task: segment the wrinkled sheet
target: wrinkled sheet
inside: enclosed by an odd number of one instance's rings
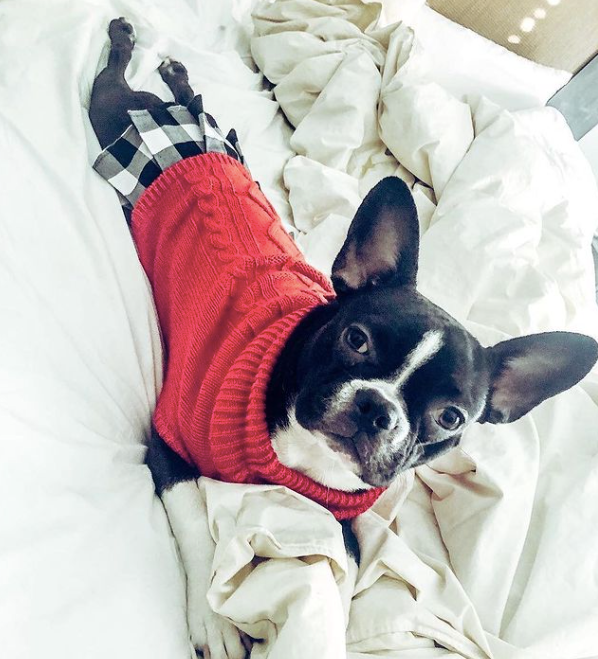
[[[106,25],[113,16],[126,15],[136,26],[139,44],[128,74],[134,87],[166,94],[155,68],[165,54],[186,62],[192,83],[225,130],[236,126],[250,167],[286,222],[295,219],[297,238],[312,262],[327,270],[361,198],[380,177],[397,172],[412,185],[423,225],[420,289],[456,316],[486,344],[531,330],[573,329],[596,334],[597,322],[588,243],[596,224],[597,196],[591,175],[560,116],[547,109],[508,114],[483,99],[452,97],[434,81],[433,64],[404,28],[373,29],[381,7],[377,3],[282,1],[257,10],[251,53],[274,87],[274,99],[251,68],[249,2],[117,1],[5,0],[1,6],[0,140],[3,193],[0,198],[0,499],[0,655],[12,659],[180,658],[192,656],[186,627],[184,581],[165,515],[143,462],[145,437],[161,378],[160,342],[150,293],[113,192],[89,167],[98,149],[86,113],[92,81],[106,59]],[[201,479],[216,547],[210,604],[258,639],[252,658],[476,657],[580,659],[598,655],[597,531],[598,527],[598,380],[595,372],[582,384],[512,426],[472,428],[459,451],[401,478],[356,525],[363,562],[355,583],[348,567],[339,526],[324,509],[279,487],[229,485]],[[288,130],[275,101],[279,102],[293,130]]]

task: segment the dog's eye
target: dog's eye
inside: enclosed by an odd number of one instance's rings
[[[463,415],[456,407],[446,407],[435,414],[435,422],[445,430],[453,431],[459,428],[466,421]]]
[[[369,351],[369,344],[367,335],[362,330],[355,326],[353,326],[348,328],[345,334],[345,340],[348,346],[354,351],[365,356]]]

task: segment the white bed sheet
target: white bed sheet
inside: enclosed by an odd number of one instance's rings
[[[420,129],[437,131],[439,151],[415,131],[396,132],[401,122],[389,121],[383,134],[394,155],[385,155],[377,135],[375,103],[382,81],[373,62],[384,63],[392,29],[364,39],[340,17],[339,32],[349,29],[361,51],[350,81],[366,85],[356,102],[339,87],[321,95],[327,68],[309,68],[276,90],[297,126],[292,145],[304,156],[290,160],[289,131],[257,75],[246,67],[251,29],[248,1],[219,3],[128,1],[5,0],[0,6],[2,71],[0,75],[0,173],[4,191],[0,199],[0,498],[0,639],[2,655],[10,659],[95,657],[176,659],[190,656],[184,612],[184,581],[162,506],[154,496],[142,445],[161,378],[160,342],[150,294],[113,191],[89,167],[97,146],[86,113],[92,82],[106,55],[106,26],[113,16],[125,15],[136,25],[139,44],[129,72],[133,86],[166,93],[154,69],[165,54],[182,59],[189,67],[191,82],[224,128],[237,127],[250,167],[285,220],[291,217],[282,182],[283,171],[301,241],[313,261],[326,268],[364,191],[382,174],[395,172],[398,161],[435,186],[436,196],[420,184],[414,190],[426,232],[422,245],[422,288],[490,343],[506,334],[557,326],[591,331],[596,311],[587,301],[588,276],[582,245],[595,224],[595,192],[562,123],[552,114],[520,115],[514,123],[488,104],[449,99],[440,87],[426,88],[454,108],[466,132],[447,135],[442,125],[422,121]],[[347,605],[339,594],[345,567],[338,525],[314,505],[278,489],[203,483],[219,545],[211,601],[215,607],[269,642],[255,647],[254,657],[345,657],[347,642],[351,657],[496,657],[535,656],[578,659],[598,653],[590,631],[597,615],[592,580],[593,556],[574,549],[596,524],[594,443],[598,384],[596,377],[511,429],[479,428],[467,438],[465,450],[403,479],[359,524],[365,560],[350,614],[348,637],[342,635]],[[479,173],[493,131],[504,134],[504,150],[521,143],[547,155],[541,163],[551,187],[532,188],[546,205],[523,204],[525,231],[514,224],[512,188],[490,210],[502,219],[497,235],[470,197],[473,171]],[[504,298],[481,298],[477,281],[492,282],[494,249],[503,237],[501,265],[508,269],[513,235],[519,235],[524,276],[513,287],[513,313],[504,313]],[[322,126],[348,101],[352,108],[334,116],[362,123],[357,145],[338,140],[331,161],[321,147]],[[287,41],[281,40],[261,64],[272,81],[295,68]],[[379,6],[344,2],[363,25],[375,21]],[[465,236],[483,246],[474,267],[464,269],[473,248]],[[385,92],[401,93],[402,77],[391,72]],[[509,176],[508,169],[486,171],[488,186]],[[252,553],[277,557],[252,570]],[[328,45],[330,58],[340,63],[338,44]],[[296,93],[307,80],[313,87],[307,96]],[[541,617],[536,613],[539,600],[549,604]],[[563,619],[562,603],[570,603],[568,620]],[[294,525],[281,524],[293,510]],[[322,636],[322,615],[331,623]],[[473,145],[462,137],[480,133]]]

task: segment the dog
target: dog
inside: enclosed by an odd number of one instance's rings
[[[276,282],[307,281],[314,302],[288,330],[263,383],[264,391],[253,409],[266,434],[270,459],[276,461],[278,472],[293,476],[292,483],[309,484],[302,492],[317,499],[318,487],[338,495],[335,516],[342,522],[347,544],[356,561],[359,554],[349,522],[402,472],[428,462],[458,445],[465,430],[476,423],[511,423],[541,403],[578,383],[598,359],[598,344],[587,336],[566,332],[549,332],[512,339],[484,348],[460,323],[417,291],[419,227],[415,205],[409,189],[399,178],[384,178],[366,196],[353,219],[345,241],[332,266],[330,282],[306,265],[248,175],[239,174],[244,192],[267,225],[269,235],[276,234],[276,254],[255,258],[257,277],[262,277],[261,265],[277,263]],[[171,422],[154,423],[146,459],[176,538],[187,577],[188,621],[193,645],[214,659],[241,659],[250,649],[250,640],[228,621],[212,612],[206,600],[214,549],[197,477],[219,473],[212,463],[206,468],[196,462],[184,446],[174,450],[172,441],[164,441]],[[129,110],[158,108],[164,101],[152,94],[131,90],[123,77],[135,43],[132,27],[123,19],[114,19],[109,28],[111,48],[107,66],[97,77],[91,95],[90,119],[102,148],[114,141],[130,124]],[[135,234],[141,259],[157,297],[158,312],[162,293],[158,261],[169,264],[170,253],[156,254],[162,243],[139,228]],[[183,64],[167,61],[158,70],[180,105],[187,106],[194,96]],[[245,294],[234,281],[225,291],[205,290],[202,295],[214,297],[210,303],[228,308],[227,295],[233,300],[236,331],[243,336]],[[166,377],[161,399],[174,396],[174,404],[184,408],[189,400],[177,400],[167,382],[179,356],[168,335],[165,339]],[[177,166],[165,185],[152,188],[152,204],[160,194],[168,198],[170,186],[178,186],[176,194],[185,196],[185,185],[199,185],[186,170],[184,185],[177,182]],[[228,475],[232,481],[269,482],[267,477],[240,468]],[[199,346],[200,363],[185,360],[208,378],[213,365]],[[193,343],[193,332],[205,331],[201,316],[184,339]],[[186,229],[201,242],[201,221]],[[216,158],[228,172],[243,166]],[[247,279],[255,296],[255,282],[244,269],[241,280]],[[255,342],[261,335],[255,327],[247,340]],[[202,290],[186,298],[194,306]],[[154,261],[143,260],[148,248]],[[256,365],[256,382],[264,375]],[[177,270],[185,281],[188,271]],[[151,221],[160,224],[160,212]],[[213,432],[205,424],[200,432]],[[204,340],[212,345],[213,335]]]

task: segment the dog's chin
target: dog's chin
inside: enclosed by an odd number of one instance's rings
[[[373,487],[388,487],[399,474],[409,468],[409,459],[395,458],[389,462],[377,452],[369,452],[366,448],[371,447],[372,441],[364,432],[358,432],[351,436],[347,436],[334,432],[329,429],[323,429],[319,431],[326,436],[335,450],[344,454],[355,464],[359,478],[365,483]]]
[[[361,460],[354,441],[352,437],[343,435],[326,429],[319,429],[318,431],[327,438],[331,447],[336,451],[345,455],[360,468],[361,466]]]
[[[399,467],[390,471],[382,473],[375,469],[370,469],[366,466],[363,466],[361,473],[361,480],[374,487],[380,487],[382,488],[389,487],[401,472],[405,471],[408,467],[399,466]]]

